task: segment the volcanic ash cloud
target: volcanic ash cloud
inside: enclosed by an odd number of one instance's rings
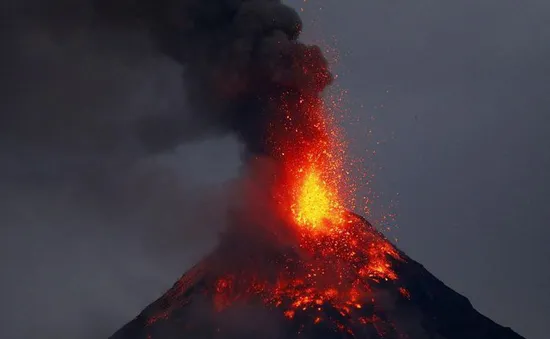
[[[318,47],[305,45],[298,41],[302,24],[298,15],[294,10],[278,1],[259,0],[243,1],[218,0],[204,1],[143,0],[119,2],[98,0],[95,4],[102,18],[111,24],[147,28],[160,51],[183,65],[186,85],[185,95],[192,104],[194,112],[200,120],[204,119],[212,129],[222,132],[234,132],[245,144],[249,154],[258,154],[279,157],[281,143],[299,140],[304,144],[326,132],[319,128],[320,119],[314,112],[321,103],[319,97],[321,92],[332,80],[326,61]],[[155,147],[172,147],[184,138],[173,125],[178,123],[177,116],[163,121],[149,121],[142,132],[144,141]],[[174,133],[169,137],[165,136],[168,130]]]

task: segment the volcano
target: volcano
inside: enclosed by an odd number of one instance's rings
[[[211,339],[262,338],[285,339],[289,338],[326,339],[354,338],[467,339],[523,339],[510,328],[498,325],[475,310],[468,299],[454,291],[393,245],[365,219],[355,214],[349,214],[347,230],[356,239],[365,239],[359,246],[368,248],[357,255],[358,259],[351,266],[357,269],[349,270],[329,253],[312,253],[303,246],[286,242],[271,246],[274,238],[264,237],[260,242],[256,236],[253,247],[236,232],[226,234],[216,250],[180,278],[164,295],[144,309],[138,316],[114,334],[109,339]],[[355,255],[355,249],[350,244],[349,255]]]
[[[98,0],[97,9],[104,20],[117,26],[145,28],[158,50],[182,66],[190,110],[214,132],[234,134],[244,145],[243,188],[243,207],[234,210],[230,224],[215,251],[187,273],[164,295],[110,338],[115,339],[191,339],[382,338],[494,339],[521,338],[517,334],[494,323],[474,310],[468,300],[451,290],[399,250],[362,217],[346,211],[359,209],[356,188],[369,183],[361,179],[372,175],[347,154],[347,139],[343,133],[341,96],[325,91],[335,81],[322,47],[303,43],[299,39],[303,24],[299,14],[280,0],[164,0],[112,1]],[[175,147],[185,140],[184,133],[171,134],[182,121],[177,115],[155,124],[147,120],[142,134],[144,143],[159,151]]]

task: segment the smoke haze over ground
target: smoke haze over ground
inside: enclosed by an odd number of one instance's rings
[[[77,339],[106,337],[172,284],[174,280],[212,246],[224,225],[226,200],[221,182],[235,176],[238,170],[240,146],[234,139],[222,137],[188,144],[165,154],[152,155],[139,139],[139,122],[142,117],[172,115],[187,118],[180,65],[157,52],[143,31],[121,27],[94,26],[90,20],[90,9],[85,2],[71,2],[70,8],[53,6],[68,3],[61,1],[10,1],[2,0],[2,32],[0,123],[0,225],[0,264],[3,272],[0,297],[5,302],[1,312],[0,337],[14,339],[48,338]],[[39,4],[44,8],[54,9],[50,20],[34,7],[24,7]]]

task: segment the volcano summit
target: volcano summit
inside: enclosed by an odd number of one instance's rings
[[[365,220],[355,215],[349,215],[347,230],[370,244],[358,255],[350,245],[348,256],[358,256],[352,263],[349,257],[341,258],[325,246],[317,248],[282,246],[240,246],[236,238],[229,233],[214,252],[180,278],[173,287],[109,339],[119,339],[248,338],[285,339],[289,338],[328,339],[344,338],[477,339],[523,339],[520,335],[493,322],[476,311],[467,299],[450,289],[421,266],[391,244]]]

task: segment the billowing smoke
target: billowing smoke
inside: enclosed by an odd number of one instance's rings
[[[173,0],[0,0],[2,52],[0,56],[0,145],[0,210],[2,267],[6,277],[2,291],[8,304],[0,315],[11,324],[0,329],[1,336],[15,339],[49,336],[63,339],[96,337],[108,334],[166,288],[210,245],[225,221],[225,200],[215,185],[208,185],[209,191],[193,183],[193,161],[201,165],[202,176],[231,177],[231,164],[224,170],[222,165],[235,160],[229,156],[240,151],[233,139],[188,149],[179,145],[198,140],[209,134],[235,134],[245,146],[248,154],[277,157],[278,143],[319,136],[314,117],[307,113],[320,102],[319,95],[332,79],[320,50],[297,42],[301,27],[298,15],[279,1]],[[196,160],[194,154],[207,151],[214,155]],[[209,165],[217,170],[203,171]]]
[[[177,277],[212,247],[225,223],[225,188],[218,183],[235,175],[239,165],[239,146],[233,138],[196,141],[194,131],[206,131],[204,124],[189,113],[189,106],[182,94],[184,90],[181,65],[159,52],[146,30],[133,26],[116,25],[101,21],[90,0],[0,0],[0,147],[0,266],[3,278],[0,284],[0,297],[2,301],[0,337],[15,339],[53,338],[78,339],[106,337],[172,284]],[[164,154],[148,152],[138,138],[143,119],[155,116],[159,120],[174,116],[185,122],[178,125],[178,134],[194,140]]]
[[[103,18],[111,22],[148,29],[159,50],[178,62],[184,67],[184,77],[187,83],[185,94],[193,108],[194,114],[218,130],[234,132],[244,143],[250,153],[277,157],[277,147],[286,141],[306,140],[319,137],[318,121],[310,111],[320,104],[319,95],[332,79],[327,63],[318,47],[306,45],[298,41],[302,25],[299,16],[294,10],[277,0],[140,0],[120,1],[96,0],[96,7]],[[145,140],[156,147],[173,147],[185,136],[179,133],[178,118],[161,120],[155,119],[147,122],[143,135]]]
[[[266,0],[120,0],[43,1],[31,0],[16,2],[6,0],[3,4],[5,44],[6,50],[20,52],[3,54],[3,65],[18,64],[28,69],[24,78],[10,66],[3,73],[6,78],[4,93],[8,93],[1,118],[3,135],[26,133],[29,138],[35,140],[47,133],[50,142],[63,143],[65,147],[81,146],[109,149],[133,142],[136,135],[150,151],[158,152],[172,149],[181,143],[212,132],[236,134],[245,145],[249,153],[276,156],[278,146],[288,140],[305,140],[319,136],[319,121],[310,111],[320,104],[319,95],[333,79],[319,47],[306,45],[298,41],[302,25],[298,14],[280,1]],[[163,74],[165,78],[150,78],[149,92],[133,102],[120,103],[129,84],[143,82],[153,69]],[[110,93],[108,98],[121,104],[134,105],[134,113],[115,112],[103,106],[106,100],[90,100],[90,94],[100,85],[99,91]],[[42,101],[55,108],[55,112],[35,112],[30,118],[13,107],[27,107],[37,101]],[[45,84],[60,77],[59,68],[73,85],[60,88],[59,83]],[[105,113],[76,112],[60,116],[60,111],[71,112],[69,105]],[[161,110],[142,99],[154,96],[158,102],[163,102]],[[184,86],[175,94],[175,83],[184,79]],[[71,134],[60,124],[60,119],[71,125]],[[63,133],[49,133],[55,128],[64,128]],[[158,81],[172,81],[168,88]],[[87,53],[85,58],[74,58]],[[30,127],[29,118],[34,122]]]

